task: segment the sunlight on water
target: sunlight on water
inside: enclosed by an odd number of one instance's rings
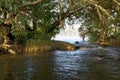
[[[79,69],[86,70],[87,70],[87,69],[86,65],[82,64],[79,64],[83,62],[81,55],[85,53],[85,51],[82,51],[78,50],[76,51],[55,51],[54,55],[55,57],[54,56],[55,65],[55,69],[54,67],[55,71],[59,74],[58,75],[63,77],[67,79],[69,76],[69,78],[73,77],[77,77],[76,76],[78,73]]]

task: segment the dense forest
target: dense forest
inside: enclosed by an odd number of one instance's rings
[[[38,41],[41,44],[46,42],[42,42],[50,39],[60,32],[60,29],[65,27],[66,24],[73,24],[76,19],[80,21],[81,22],[83,27],[85,27],[88,31],[89,40],[92,42],[95,42],[99,44],[103,45],[120,46],[120,1],[118,0],[0,0],[0,48],[3,50],[8,50],[8,48],[15,49],[19,51],[21,50],[22,51],[21,47],[31,44]],[[81,31],[81,28],[78,30]],[[48,44],[50,43],[45,43]]]

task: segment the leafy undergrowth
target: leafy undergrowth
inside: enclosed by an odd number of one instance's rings
[[[48,51],[61,50],[74,50],[75,49],[75,45],[65,42],[59,41],[30,41],[26,44],[25,48],[25,52],[30,53],[35,53],[44,51]]]

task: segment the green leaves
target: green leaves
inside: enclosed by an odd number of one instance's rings
[[[114,4],[112,0],[43,0],[43,1],[36,4],[33,3],[37,1],[38,0],[0,0],[0,18],[4,18],[5,19],[0,19],[0,24],[5,23],[3,22],[7,19],[9,19],[12,26],[11,31],[15,36],[20,35],[31,36],[31,35],[37,38],[44,39],[50,39],[50,38],[58,33],[60,28],[59,26],[62,21],[62,24],[64,24],[66,20],[69,24],[73,24],[76,19],[78,19],[82,20],[83,27],[84,26],[85,26],[94,33],[94,30],[99,30],[108,29],[108,28],[113,22],[115,26],[116,25],[119,23],[120,19],[119,20],[120,16],[119,14],[120,12],[119,7]],[[109,18],[110,16],[106,15],[109,13],[109,15],[113,16],[116,18],[115,21],[114,21]],[[29,5],[23,6],[25,3],[27,4],[30,3],[33,5]],[[91,2],[95,2],[95,3],[98,7],[97,9],[96,6]],[[8,18],[8,14],[10,14],[12,15]],[[100,16],[103,19],[101,20],[100,21]],[[31,29],[34,27],[36,27],[36,29]],[[104,13],[106,9],[107,13]],[[34,22],[35,24],[35,25],[33,24]],[[117,10],[116,8],[117,6]],[[98,12],[97,10],[98,8]],[[103,8],[100,8],[101,7]]]

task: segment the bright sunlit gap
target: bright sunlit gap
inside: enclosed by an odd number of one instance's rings
[[[80,41],[78,42],[82,41],[82,37],[80,37],[80,32],[78,30],[80,26],[80,24],[75,24],[70,26],[68,25],[63,29],[60,30],[60,33],[55,36],[55,38],[52,38],[55,40],[68,42],[73,43],[77,41]],[[85,40],[86,41],[89,39],[86,37]]]

